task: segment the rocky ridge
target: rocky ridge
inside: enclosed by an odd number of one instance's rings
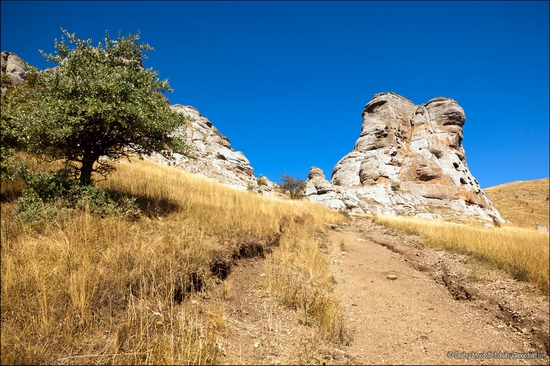
[[[254,170],[251,166],[249,161],[243,153],[232,148],[229,139],[218,131],[216,127],[194,107],[176,104],[169,107],[175,112],[187,117],[189,121],[186,127],[175,132],[184,137],[189,151],[188,156],[180,154],[174,154],[175,160],[168,160],[159,154],[155,154],[149,158],[157,162],[178,167],[191,172],[200,174],[215,181],[245,189],[250,187],[259,192],[270,191],[274,184],[263,178],[266,185],[258,187],[257,179],[254,175]]]
[[[341,159],[334,168],[330,182],[326,180],[322,171],[314,166],[309,173],[305,193],[309,200],[323,204],[334,209],[363,213],[377,213],[437,218],[452,217],[465,217],[498,222],[504,221],[468,169],[462,144],[463,134],[462,128],[466,118],[463,110],[454,99],[437,97],[422,105],[416,105],[411,101],[395,93],[379,93],[365,107],[362,114],[363,120],[361,133],[352,151]]]

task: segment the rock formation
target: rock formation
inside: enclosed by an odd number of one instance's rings
[[[341,159],[334,167],[330,185],[317,167],[311,169],[307,185],[309,189],[306,193],[311,201],[323,203],[330,207],[352,211],[433,217],[471,217],[491,221],[504,221],[481,189],[477,181],[468,170],[462,144],[465,115],[463,110],[453,99],[437,97],[419,106],[396,93],[379,93],[364,108],[361,134],[352,151]]]
[[[394,93],[379,93],[364,108],[361,134],[352,151],[341,159],[334,168],[330,183],[320,169],[313,167],[309,173],[305,193],[309,200],[320,203],[337,210],[435,217],[472,217],[490,221],[504,221],[468,170],[462,145],[463,133],[462,127],[465,121],[464,111],[454,100],[446,98],[435,98],[420,106]],[[168,161],[159,154],[152,155],[151,160],[176,166],[202,175],[222,183],[263,192],[272,190],[274,184],[264,177],[265,185],[258,187],[258,181],[248,160],[242,152],[234,151],[228,138],[223,135],[192,106],[172,105],[171,109],[188,117],[191,122],[178,133],[184,135],[189,149],[189,157],[177,153],[175,161]],[[7,76],[8,84],[19,85],[27,78],[28,65],[13,53],[5,51],[1,53],[2,74]]]
[[[350,210],[353,212],[364,212],[368,210],[368,206],[357,197],[353,191],[347,190],[343,187],[334,185],[327,181],[325,176],[321,169],[316,167],[312,167],[308,175],[306,183],[306,187],[304,191],[304,195],[307,196],[310,201],[322,204],[336,210]]]
[[[14,53],[6,51],[2,51],[0,55],[1,65],[1,71],[2,75],[6,75],[8,83],[15,86],[22,84],[27,77],[28,66],[23,60]],[[2,95],[4,92],[6,87],[3,84],[2,89]]]
[[[217,128],[194,107],[176,104],[171,106],[172,110],[189,118],[189,123],[183,130],[175,132],[182,134],[185,138],[186,143],[189,148],[189,157],[179,154],[175,154],[175,161],[171,162],[163,158],[160,154],[156,154],[151,157],[152,160],[179,167],[185,170],[197,173],[219,182],[245,188],[250,186],[259,189],[270,190],[274,184],[265,179],[266,186],[257,187],[257,180],[254,176],[254,171],[245,155],[239,151],[234,151],[228,138],[220,133]]]

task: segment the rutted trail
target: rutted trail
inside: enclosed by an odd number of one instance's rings
[[[548,328],[548,306],[535,294],[528,294],[537,309],[532,315],[532,324],[539,325],[520,330],[506,323],[506,319],[499,315],[504,307],[493,297],[489,297],[472,288],[462,287],[464,301],[457,300],[459,296],[434,279],[436,263],[441,268],[452,267],[442,275],[443,280],[449,276],[458,279],[464,274],[453,272],[452,259],[449,254],[397,240],[396,236],[386,235],[383,230],[367,221],[357,220],[340,232],[332,232],[331,272],[337,282],[336,291],[342,302],[347,323],[353,331],[354,340],[348,351],[352,357],[351,362],[358,364],[517,364],[548,364],[548,357],[544,349],[544,340],[540,342],[540,326]],[[506,359],[504,353],[531,353],[530,357],[544,357],[538,358]],[[427,265],[421,265],[413,257],[427,257]],[[466,360],[469,355],[480,358]],[[514,302],[501,301],[509,305]],[[471,352],[479,352],[477,356]]]

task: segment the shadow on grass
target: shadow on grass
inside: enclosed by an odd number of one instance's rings
[[[143,214],[151,218],[154,217],[165,216],[172,213],[177,211],[180,207],[176,201],[164,198],[152,198],[148,196],[141,196],[137,195],[139,196],[134,196],[135,200]]]
[[[26,186],[26,184],[20,179],[15,180],[7,179],[0,179],[0,203],[5,203],[14,202],[17,198],[21,197],[22,193]]]

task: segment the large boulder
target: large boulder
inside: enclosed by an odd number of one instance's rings
[[[411,101],[395,93],[379,93],[363,109],[363,121],[361,133],[351,152],[343,157],[333,169],[331,180],[332,186],[341,188],[344,196],[358,197],[363,204],[346,206],[349,210],[379,213],[436,217],[475,218],[491,221],[504,221],[468,169],[462,144],[463,134],[462,127],[466,119],[463,109],[453,99],[437,97],[422,105],[416,105]],[[311,201],[319,202],[323,192],[307,195]]]

